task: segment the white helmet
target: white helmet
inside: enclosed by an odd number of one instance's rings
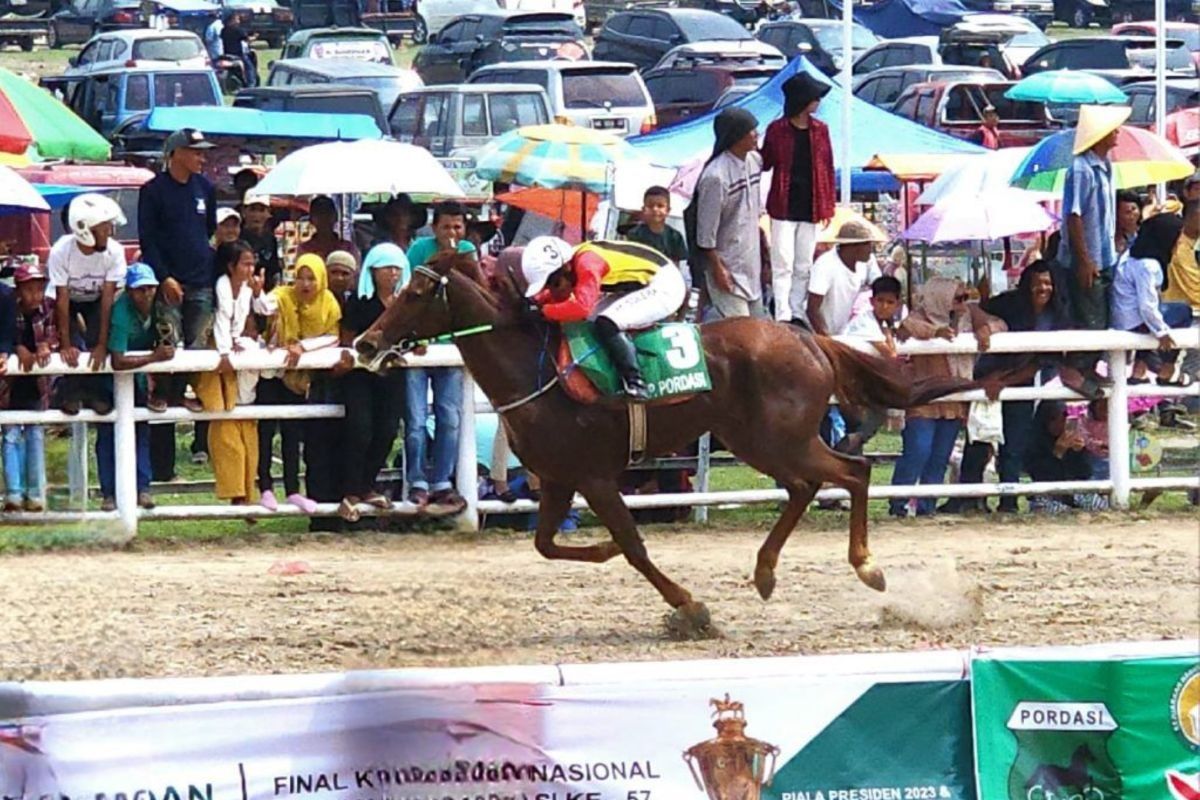
[[[116,226],[124,225],[127,221],[118,204],[108,197],[93,193],[80,195],[71,201],[68,213],[69,228],[79,244],[90,247],[95,245],[95,238],[92,232],[93,228],[105,222],[112,222]]]
[[[538,236],[529,241],[522,254],[521,265],[522,272],[527,284],[526,297],[532,297],[543,289],[549,277],[570,261],[573,255],[573,248],[563,239],[553,236]]]

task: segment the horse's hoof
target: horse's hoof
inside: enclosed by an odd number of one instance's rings
[[[754,582],[759,594],[764,601],[769,600],[772,595],[776,585],[776,579],[773,568],[763,565],[757,565],[754,575]]]
[[[861,565],[855,568],[858,576],[861,581],[869,587],[877,591],[882,592],[886,591],[886,579],[882,569],[874,565],[872,561],[869,559]]]
[[[667,618],[667,628],[674,639],[690,641],[717,638],[721,635],[712,622],[710,613],[705,605],[700,602],[693,601],[677,607]]]

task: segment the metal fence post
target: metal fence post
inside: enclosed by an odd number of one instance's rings
[[[68,471],[69,501],[71,507],[86,511],[88,496],[88,470],[87,423],[73,422],[70,426],[70,432],[71,436],[67,464]]]
[[[1108,404],[1108,434],[1110,475],[1112,483],[1110,504],[1114,509],[1128,509],[1130,494],[1130,471],[1128,389],[1126,374],[1127,364],[1127,353],[1123,350],[1113,350],[1107,354],[1110,376],[1113,382]]]
[[[707,432],[698,439],[698,449],[696,483],[696,491],[702,493],[709,492],[709,473],[711,457],[711,433]],[[693,510],[693,521],[698,524],[706,524],[708,520],[708,506],[695,506]]]
[[[115,488],[117,509],[125,533],[131,537],[137,535],[138,519],[137,454],[135,412],[135,375],[130,372],[115,372],[113,376],[114,382],[114,412]]]
[[[475,384],[469,372],[462,368],[464,373],[456,475],[456,489],[466,501],[466,506],[456,519],[457,526],[460,530],[473,532],[479,530],[478,507],[478,474],[476,451],[477,447],[475,421]]]

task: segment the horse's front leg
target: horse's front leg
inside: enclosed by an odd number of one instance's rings
[[[610,479],[594,479],[583,484],[580,488],[592,510],[608,529],[628,562],[646,577],[675,612],[669,624],[672,632],[684,638],[708,638],[716,633],[706,606],[694,600],[689,592],[665,576],[651,561],[644,543],[639,534],[631,513],[621,497],[617,483]]]
[[[535,535],[535,546],[538,552],[547,559],[556,560],[569,560],[596,563],[604,562],[620,554],[622,550],[616,542],[610,541],[595,545],[579,546],[565,546],[557,544],[554,540],[560,526],[569,511],[574,494],[574,487],[547,480],[543,480],[537,527]]]

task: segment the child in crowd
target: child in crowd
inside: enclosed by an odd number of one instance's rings
[[[47,366],[51,353],[58,351],[59,339],[55,318],[55,302],[46,296],[47,274],[38,265],[23,265],[16,270],[15,351],[22,371],[27,372],[35,366]],[[7,492],[4,507],[5,513],[21,510],[36,512],[44,510],[44,428],[38,425],[10,425],[4,427],[4,469]],[[48,407],[52,377],[48,376],[10,378],[7,382],[8,408],[15,410],[44,410]]]
[[[278,287],[271,293],[278,310],[267,343],[287,349],[286,370],[282,377],[263,378],[257,388],[257,402],[262,405],[299,405],[305,403],[311,376],[305,371],[295,369],[303,353],[337,344],[341,309],[336,299],[328,290],[328,279],[324,261],[320,256],[310,253],[301,256],[296,262],[295,281],[292,285]],[[262,420],[258,426],[259,444],[258,475],[261,505],[272,511],[279,507],[273,491],[271,453],[276,430],[280,432],[287,501],[308,515],[316,511],[316,503],[300,493],[300,453],[304,435],[304,425],[302,420]]]
[[[174,355],[174,347],[168,342],[159,343],[154,308],[159,282],[150,266],[142,262],[129,266],[125,276],[126,291],[113,304],[111,324],[107,343],[114,370],[135,370],[152,363],[170,360]],[[115,511],[115,450],[113,424],[101,424],[97,431],[96,454],[102,497],[102,511]],[[135,428],[138,504],[147,510],[155,505],[149,491],[151,472],[149,423],[138,423]],[[140,373],[135,376],[135,402],[145,404],[148,393],[147,375]],[[130,352],[143,352],[145,355],[131,356]]]
[[[242,219],[240,212],[232,208],[219,208],[216,213],[217,226],[213,238],[213,248],[219,247],[222,243],[238,241],[241,237]]]
[[[257,373],[250,371],[235,371],[229,359],[230,354],[258,345],[244,336],[251,310],[265,316],[273,315],[275,308],[272,296],[263,292],[265,277],[261,269],[257,272],[254,252],[246,242],[228,241],[218,245],[215,256],[215,267],[221,274],[215,285],[216,305],[211,343],[221,356],[217,371],[203,373],[198,377],[195,392],[205,411],[231,411],[236,405],[254,403]],[[215,493],[218,498],[230,500],[233,505],[253,504],[258,498],[255,481],[259,461],[257,421],[251,420],[213,420],[208,427],[208,442],[216,484]]]
[[[1084,438],[1085,448],[1091,467],[1091,478],[1095,480],[1107,480],[1110,475],[1108,435],[1108,400],[1102,398],[1091,401],[1088,405],[1086,413],[1080,416],[1078,426]]]
[[[669,190],[661,186],[652,186],[643,193],[642,221],[628,232],[626,239],[651,247],[671,259],[677,266],[687,258],[687,250],[682,233],[666,224],[671,208],[671,202]]]
[[[871,313],[861,313],[853,317],[842,331],[843,335],[858,338],[870,343],[875,351],[884,356],[896,357],[896,346],[895,337],[896,329],[903,317],[903,305],[901,299],[902,285],[897,278],[885,275],[875,279],[871,285]]]

